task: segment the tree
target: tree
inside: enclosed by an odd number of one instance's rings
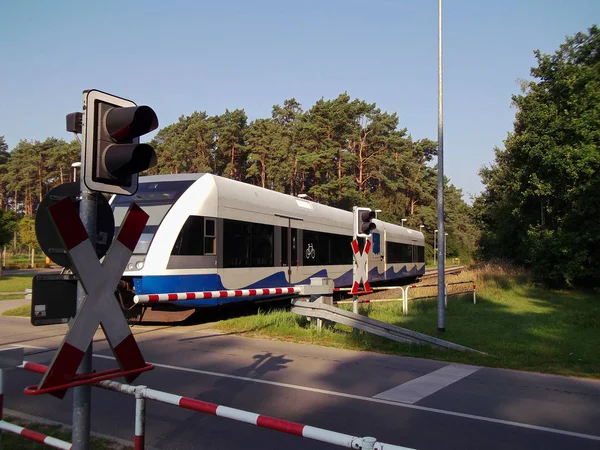
[[[35,267],[35,249],[39,247],[35,231],[35,220],[28,217],[24,217],[18,222],[18,226],[19,232],[21,238],[21,242],[25,245],[29,247],[30,251],[30,256],[31,260],[30,267]]]
[[[11,240],[17,227],[17,216],[13,211],[0,209],[0,254],[4,254],[4,248]],[[2,268],[3,264],[0,264],[0,277],[2,274]]]
[[[243,110],[237,109],[233,111],[226,110],[223,115],[216,117],[216,121],[217,143],[215,155],[215,164],[218,173],[229,178],[239,180],[243,180],[245,176],[246,155],[245,136],[247,129],[247,116]]]
[[[597,284],[600,280],[600,220],[600,114],[600,30],[595,25],[587,31],[568,38],[552,56],[536,51],[537,66],[530,69],[535,81],[522,82],[522,93],[512,97],[517,110],[514,130],[504,142],[505,150],[496,149],[495,164],[480,171],[486,190],[476,202],[478,217],[483,227],[482,250],[486,256],[501,256],[532,267],[539,278],[551,283],[571,285],[576,282],[588,282]]]
[[[8,196],[9,196],[7,188],[8,174],[8,169],[7,165],[10,157],[10,154],[8,150],[8,145],[5,141],[4,136],[0,136],[0,209],[4,209],[8,207]]]

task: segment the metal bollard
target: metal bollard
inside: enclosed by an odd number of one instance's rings
[[[143,395],[144,390],[148,387],[144,386],[137,386],[135,389],[135,398],[136,402],[135,415],[135,427],[134,446],[134,450],[144,450],[145,446],[145,399]]]
[[[473,303],[476,304],[476,286],[477,285],[473,284]]]

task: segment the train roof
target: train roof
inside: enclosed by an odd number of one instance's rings
[[[337,232],[352,233],[353,221],[353,215],[352,211],[347,211],[249,184],[211,174],[196,173],[190,174],[156,175],[139,177],[139,182],[190,181],[196,181],[189,189],[198,191],[197,195],[215,195],[218,200],[219,215],[239,220],[253,220],[287,226],[288,219],[292,218],[292,226],[321,231],[325,231],[334,228]],[[381,233],[385,229],[388,233],[411,240],[423,241],[423,236],[421,232],[374,219],[378,229]],[[301,225],[293,218],[302,221]]]

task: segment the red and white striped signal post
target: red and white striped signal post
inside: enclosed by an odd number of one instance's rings
[[[103,263],[99,261],[75,206],[70,198],[66,198],[48,208],[63,240],[74,271],[78,276],[87,296],[77,313],[59,349],[37,389],[25,391],[29,394],[49,393],[60,398],[64,397],[67,388],[106,379],[123,376],[131,382],[143,371],[151,369],[151,365],[146,364],[127,322],[114,297],[114,291],[148,219],[148,215],[136,204],[132,205],[115,240],[109,249]],[[121,369],[76,377],[76,372],[99,326],[101,325]]]

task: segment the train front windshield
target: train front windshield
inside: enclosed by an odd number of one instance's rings
[[[133,254],[146,254],[158,227],[169,210],[175,202],[187,189],[195,180],[187,180],[185,181],[167,181],[159,182],[139,183],[137,192],[132,196],[116,195],[111,205],[113,211],[115,224],[115,237],[131,204],[136,203],[150,216]]]

